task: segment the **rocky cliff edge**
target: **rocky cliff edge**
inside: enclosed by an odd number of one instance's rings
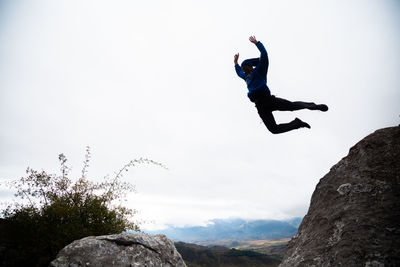
[[[311,199],[310,207],[299,228],[297,235],[289,242],[281,267],[312,266],[361,266],[369,267],[400,266],[400,126],[381,129],[366,137],[351,148],[348,155],[335,165],[331,169],[318,183]]]

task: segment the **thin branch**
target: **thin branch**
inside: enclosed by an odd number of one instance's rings
[[[86,178],[86,173],[88,172],[87,169],[89,167],[90,155],[90,147],[88,146],[87,145],[86,150],[85,159],[83,163],[84,163],[84,165],[82,171],[82,179]]]
[[[34,206],[29,196],[25,191],[24,189],[22,192],[25,196],[26,196],[32,207]]]
[[[149,164],[153,164],[157,166],[159,166],[165,169],[168,169],[163,164],[156,162],[155,161],[143,158],[139,158],[139,159],[132,160],[128,163],[123,166],[116,174],[116,175],[113,180],[110,184],[110,186],[107,192],[106,191],[106,195],[110,194],[110,193],[114,187],[117,182],[118,179],[122,176],[122,172],[124,171],[128,171],[128,168],[131,167],[135,166],[135,164],[141,164],[145,163]]]

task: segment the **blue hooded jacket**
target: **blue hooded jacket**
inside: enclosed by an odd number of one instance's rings
[[[260,58],[245,59],[240,67],[238,64],[235,65],[236,74],[241,78],[246,81],[247,86],[248,90],[248,96],[250,100],[254,102],[254,96],[261,93],[265,93],[270,94],[270,90],[267,86],[267,74],[269,63],[267,52],[265,48],[259,40],[256,45],[260,52]],[[247,76],[241,68],[241,66],[246,65],[255,67],[252,72]]]

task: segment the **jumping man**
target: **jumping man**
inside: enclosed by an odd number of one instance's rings
[[[248,39],[257,46],[261,54],[259,58],[245,59],[240,66],[238,64],[239,54],[234,55],[234,59],[235,69],[238,76],[246,81],[249,99],[254,102],[259,115],[270,132],[276,134],[287,132],[296,129],[304,127],[311,128],[309,124],[297,118],[288,123],[276,124],[272,111],[293,111],[303,109],[326,111],[328,110],[328,106],[324,104],[317,104],[309,102],[305,102],[297,101],[293,102],[283,99],[271,95],[270,91],[267,85],[267,74],[269,63],[267,52],[262,43],[256,40],[255,36],[252,36]]]

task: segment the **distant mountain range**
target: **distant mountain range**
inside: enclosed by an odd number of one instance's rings
[[[172,240],[175,241],[189,242],[194,243],[202,241],[212,241],[228,239],[241,240],[254,240],[269,239],[273,240],[286,238],[290,238],[296,234],[302,218],[294,218],[287,220],[255,220],[233,219],[215,219],[205,226],[181,227],[175,227],[171,226],[166,229],[157,231],[146,231],[150,234],[163,234]]]

